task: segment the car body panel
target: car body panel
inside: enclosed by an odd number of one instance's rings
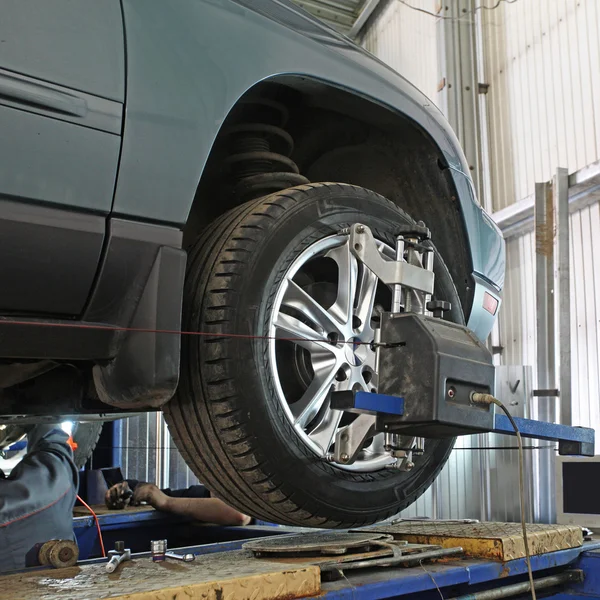
[[[105,218],[101,216],[8,200],[0,198],[0,277],[3,283],[0,298],[0,312],[7,313],[46,315],[74,315],[80,313],[87,301],[101,253],[105,230]],[[7,341],[7,332],[2,332],[3,343]]]
[[[221,125],[239,98],[257,83],[282,76],[322,82],[368,100],[396,114],[408,117],[433,139],[451,173],[461,207],[474,273],[475,299],[481,297],[484,286],[498,297],[504,278],[504,245],[498,230],[477,203],[466,160],[451,128],[436,106],[407,81],[371,55],[285,0],[104,0],[82,0],[75,4],[67,0],[2,0],[3,20],[0,29],[4,40],[0,68],[11,93],[0,98],[0,116],[5,144],[0,143],[0,194],[7,202],[17,200],[106,216],[112,210],[113,216],[182,228],[187,220],[201,174]],[[104,241],[96,226],[85,225],[94,239],[94,248],[89,248],[81,281],[90,293]],[[64,285],[73,269],[62,260],[43,280],[46,288],[24,286],[41,302],[43,295]],[[475,302],[469,321],[481,339],[489,334],[490,321],[477,315],[483,309]],[[54,314],[83,314],[82,290],[78,290],[77,303],[53,304]],[[77,252],[71,237],[65,236],[60,252]],[[56,238],[48,235],[45,241],[49,257]],[[18,306],[4,306],[2,310],[19,310]],[[35,269],[47,268],[40,260]]]
[[[0,0],[0,38],[1,42],[0,67],[14,72],[120,102],[124,102],[125,88],[125,72],[122,14],[119,0]]]
[[[0,144],[0,166],[1,196],[16,198],[23,202],[41,203],[68,208],[106,214],[110,212],[115,179],[119,162],[120,136],[77,125],[41,115],[4,106],[0,102],[0,128],[3,140]]]
[[[0,243],[3,259],[0,265],[0,278],[6,291],[0,303],[0,311],[25,315],[79,316],[85,307],[93,287],[104,245],[107,217],[110,213],[119,163],[125,89],[125,43],[120,0],[47,0],[0,0]]]
[[[290,3],[270,0],[181,0],[165,3],[161,0],[123,0],[128,62],[127,85],[127,108],[121,167],[115,195],[114,210],[116,214],[182,225],[186,222],[203,168],[223,121],[238,99],[249,89],[259,82],[280,76],[295,76],[316,80],[351,92],[410,118],[431,136],[443,154],[457,189],[472,255],[473,270],[496,287],[498,292],[503,283],[503,241],[490,220],[483,217],[483,212],[476,200],[467,164],[455,134],[437,107],[405,79],[342,36],[313,19]],[[489,334],[482,329],[478,332],[485,337]]]

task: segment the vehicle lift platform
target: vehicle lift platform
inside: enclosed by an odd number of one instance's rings
[[[81,560],[76,566],[50,571],[44,566],[0,577],[0,598],[35,600],[110,598],[133,600],[286,600],[309,597],[356,600],[375,600],[384,598],[490,600],[531,596],[521,524],[462,521],[399,520],[351,531],[302,530],[282,527],[200,528],[203,544],[181,547],[167,557],[153,544],[153,555],[117,544],[107,536],[107,550],[116,545],[110,559]],[[427,448],[426,439],[490,432],[555,441],[560,454],[594,456],[594,430],[513,417],[493,395],[495,380],[493,360],[487,349],[466,327],[441,318],[451,307],[448,302],[432,299],[434,288],[433,256],[427,228],[422,223],[398,233],[395,261],[382,257],[368,227],[357,223],[348,229],[351,247],[358,258],[393,290],[392,311],[382,313],[373,346],[377,355],[378,393],[354,390],[332,392],[331,407],[358,414],[354,421],[336,434],[333,452],[324,458],[341,466],[353,463],[365,443],[376,434],[384,434],[384,446],[390,457],[388,468],[410,471]],[[536,592],[545,597],[563,600],[575,597],[600,598],[600,543],[584,539],[581,527],[533,524],[526,526]],[[144,510],[99,515],[101,529],[125,540],[137,528],[150,525],[155,541],[159,535],[176,544],[177,519]],[[74,526],[83,557],[95,544],[95,525],[91,517],[79,517]],[[411,360],[411,370],[397,368]],[[496,412],[497,406],[506,412],[506,416]]]
[[[195,555],[192,563],[168,557],[164,562],[154,562],[148,552],[133,553],[111,573],[107,573],[107,559],[84,560],[72,567],[54,570],[40,567],[0,577],[0,598],[31,600],[110,598],[127,600],[204,599],[225,600],[286,600],[311,597],[362,599],[400,598],[489,600],[530,596],[521,524],[462,521],[400,520],[352,531],[333,531],[265,526],[233,527],[196,526],[201,538],[220,541],[176,548],[175,555]],[[575,597],[600,598],[600,542],[584,539],[580,526],[530,524],[527,528],[536,592],[552,599],[565,600]],[[189,522],[145,508],[100,513],[100,524],[110,549],[110,534],[127,540],[138,528],[149,527],[153,535],[191,529]],[[557,441],[561,453],[578,454],[594,453],[594,430],[515,418],[523,437]],[[405,411],[403,398],[371,393],[355,393],[351,398],[357,410],[399,416]],[[77,517],[73,523],[82,554],[94,551],[97,532],[92,517]],[[495,414],[493,432],[515,435],[512,425],[504,416]]]
[[[83,561],[74,567],[51,570],[31,569],[0,578],[0,598],[37,600],[109,598],[127,600],[205,599],[224,600],[286,600],[311,597],[351,600],[397,598],[450,599],[468,596],[468,600],[527,597],[529,587],[519,524],[424,521],[401,521],[396,524],[365,528],[352,533],[323,531],[300,532],[284,528],[252,527],[236,528],[246,539],[176,549],[177,554],[193,553],[196,559],[191,563],[168,558],[163,562],[153,562],[149,552],[134,554],[111,574],[106,572],[106,559]],[[600,542],[583,541],[580,527],[569,526],[529,525],[528,532],[534,554],[531,560],[537,594],[558,600],[576,597],[600,598]],[[344,559],[352,555],[358,560],[365,560],[364,554],[377,554],[377,548],[353,547],[347,536],[356,536],[363,540],[367,537],[408,541],[406,557],[417,557],[411,562],[389,566],[375,566],[359,569],[346,569]],[[321,534],[323,538],[319,554],[302,553],[298,556],[271,555],[244,547],[247,543],[265,542],[276,547],[297,545],[301,550],[304,538]],[[408,547],[426,544],[441,547],[439,560],[418,558]],[[343,545],[350,546],[342,555]],[[460,547],[464,553],[453,553]],[[421,548],[424,553],[434,551]]]

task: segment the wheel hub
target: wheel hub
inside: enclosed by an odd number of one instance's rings
[[[374,338],[373,319],[381,308],[375,301],[381,294],[378,279],[352,256],[347,235],[342,234],[328,237],[313,244],[298,256],[286,274],[277,292],[270,319],[270,365],[278,397],[297,433],[305,444],[323,459],[331,453],[337,432],[348,426],[344,413],[329,407],[331,391],[358,390],[371,391],[377,388],[376,357],[371,344]],[[383,436],[379,435],[352,466],[338,465],[342,468],[357,471],[371,471],[383,468],[393,460],[384,449]],[[290,363],[277,350],[278,344],[296,344],[294,362]],[[393,258],[393,248],[380,243],[380,253]],[[287,383],[295,374],[297,384],[292,391]],[[298,366],[307,363],[308,368],[298,370]]]

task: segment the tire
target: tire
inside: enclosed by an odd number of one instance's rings
[[[76,428],[73,435],[74,440],[77,444],[77,447],[74,451],[74,461],[77,468],[80,469],[85,465],[91,456],[98,442],[103,426],[103,422],[98,422],[80,422],[76,424]]]
[[[97,444],[102,430],[103,422],[95,422],[83,423],[79,422],[74,424],[74,441],[78,444],[74,452],[74,463],[79,470],[86,464]],[[5,448],[26,436],[31,426],[8,425],[2,432],[0,439],[0,448]],[[23,450],[16,456],[20,459],[25,456],[27,450]],[[3,466],[0,460],[0,468]]]
[[[356,472],[339,467],[318,456],[295,430],[277,393],[268,338],[220,337],[228,334],[268,336],[271,315],[281,282],[291,265],[308,247],[358,221],[369,226],[377,239],[393,247],[395,230],[400,223],[413,223],[412,219],[394,204],[373,192],[349,185],[323,183],[295,187],[242,205],[219,218],[190,249],[184,298],[183,329],[219,334],[212,336],[183,336],[181,378],[177,394],[165,409],[165,417],[176,444],[194,473],[214,493],[239,510],[255,517],[283,524],[316,527],[357,527],[389,518],[411,504],[430,486],[449,456],[455,440],[427,440],[424,455],[414,458],[415,466],[410,472],[382,468]],[[452,302],[451,320],[464,323],[458,295],[446,266],[435,252],[436,296]]]

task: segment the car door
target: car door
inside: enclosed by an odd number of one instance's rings
[[[102,250],[107,216],[111,209],[119,159],[125,90],[124,40],[120,0],[0,0],[0,313],[42,314],[75,316],[82,312],[92,286]]]

